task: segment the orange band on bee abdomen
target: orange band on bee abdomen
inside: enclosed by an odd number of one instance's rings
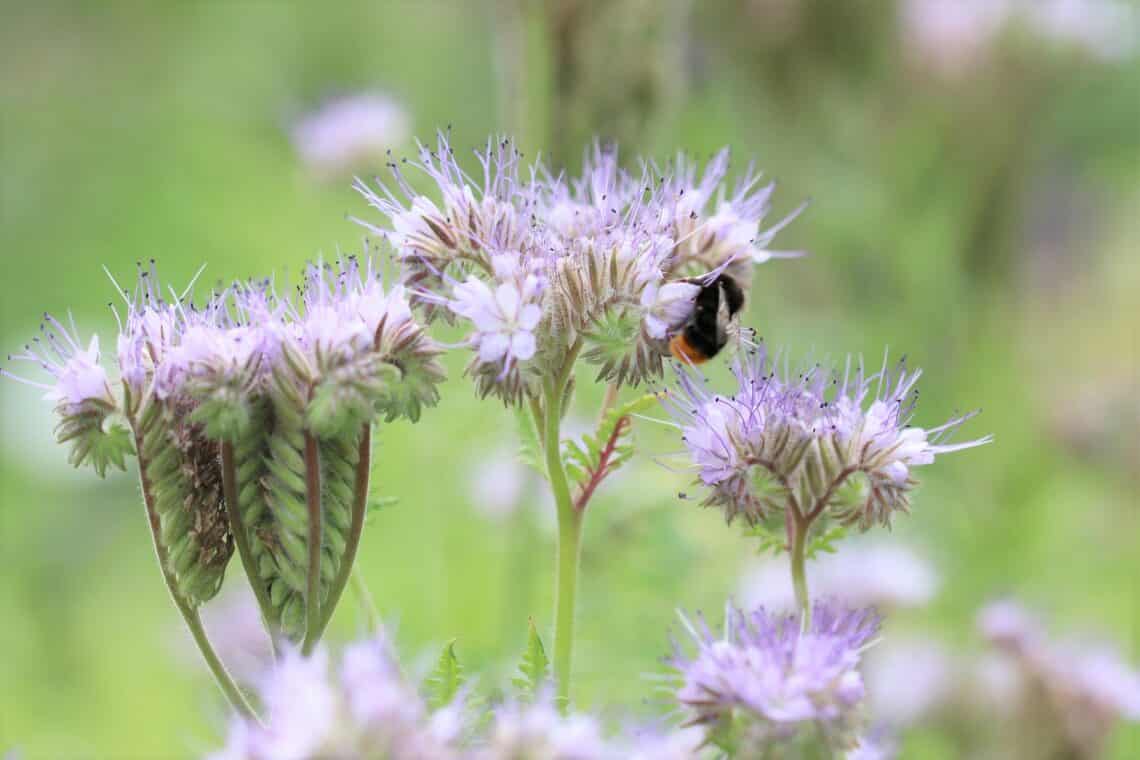
[[[697,349],[690,344],[682,333],[675,336],[669,341],[669,348],[672,355],[678,360],[696,365],[704,363],[708,358]]]

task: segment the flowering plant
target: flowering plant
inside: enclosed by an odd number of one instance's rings
[[[696,298],[703,288],[725,273],[746,289],[754,264],[795,253],[770,250],[774,236],[804,208],[764,229],[775,184],[762,185],[751,167],[730,193],[725,187],[729,151],[720,151],[702,171],[683,155],[665,169],[643,161],[638,175],[620,168],[616,150],[593,147],[577,180],[554,174],[539,161],[524,169],[522,155],[509,140],[492,141],[478,154],[483,176],[473,179],[458,165],[447,135],[441,133],[434,149],[422,146],[418,160],[406,164],[422,172],[437,186],[439,202],[416,192],[399,164],[390,163],[395,187],[356,185],[382,221],[357,220],[392,244],[403,267],[410,298],[428,320],[441,318],[460,323],[468,332],[464,344],[472,353],[467,369],[480,396],[492,395],[530,414],[531,440],[554,495],[558,520],[554,673],[560,699],[569,695],[574,613],[582,526],[585,511],[599,484],[628,458],[627,436],[631,414],[646,406],[646,400],[615,407],[620,388],[660,379],[671,343],[694,313]],[[594,366],[597,381],[610,384],[597,432],[580,443],[564,441],[560,423],[572,397],[578,360]]]
[[[281,296],[271,279],[236,282],[195,301],[192,290],[165,292],[152,265],[122,297],[113,377],[102,367],[98,337],[83,343],[75,327],[46,316],[42,335],[12,359],[36,363],[50,378],[42,383],[2,369],[4,376],[42,387],[57,407],[59,440],[71,446],[71,461],[103,473],[137,455],[146,513],[163,579],[209,667],[237,712],[222,758],[354,756],[492,758],[733,757],[887,757],[891,741],[867,726],[862,659],[880,631],[878,611],[809,594],[806,565],[815,551],[833,549],[847,531],[887,527],[911,506],[918,467],[992,439],[950,440],[973,413],[927,428],[914,423],[919,373],[900,364],[871,372],[849,358],[840,373],[817,365],[797,371],[739,324],[756,264],[797,253],[772,249],[773,239],[803,208],[765,227],[773,189],[750,168],[730,191],[726,150],[702,168],[683,156],[665,168],[644,160],[636,173],[620,168],[615,149],[593,148],[578,178],[553,173],[540,160],[527,165],[509,140],[490,141],[478,154],[482,175],[468,176],[444,134],[405,166],[392,163],[392,186],[356,185],[379,219],[356,220],[388,243],[400,273],[397,283],[383,283],[371,258],[309,265],[294,296]],[[352,572],[368,508],[373,428],[400,418],[414,421],[438,401],[445,347],[427,334],[435,320],[458,326],[476,395],[495,398],[523,418],[526,454],[549,482],[557,517],[553,653],[549,659],[534,621],[513,690],[488,698],[464,674],[451,643],[426,679],[406,675],[382,632],[346,651],[335,677],[320,641]],[[686,731],[619,731],[572,709],[571,666],[582,526],[589,504],[605,480],[634,455],[630,432],[635,416],[659,405],[670,415],[703,503],[788,560],[795,610],[726,607],[722,636],[700,618],[680,617],[691,641],[674,644],[667,690]],[[231,676],[200,622],[199,608],[215,596],[235,552],[252,589],[260,622],[272,637],[276,666],[245,693]],[[581,363],[607,388],[596,429],[575,440],[563,428]],[[695,369],[729,345],[735,388],[720,394]],[[662,382],[672,356],[671,389],[622,399],[623,391]],[[844,595],[865,601],[930,595],[921,589]],[[433,198],[416,191],[408,166],[435,184]]]
[[[235,548],[259,603],[262,620],[276,640],[291,640],[310,652],[322,635],[349,577],[361,535],[368,496],[372,425],[381,420],[418,419],[423,407],[435,404],[443,371],[436,358],[441,351],[414,320],[401,287],[385,289],[372,269],[351,259],[335,267],[310,265],[296,299],[279,298],[270,282],[239,283],[215,293],[198,306],[186,294],[165,296],[154,268],[141,270],[134,291],[122,291],[126,305],[117,341],[118,380],[112,383],[101,364],[97,337],[83,350],[76,330],[45,314],[43,334],[12,359],[37,363],[53,380],[41,384],[3,370],[5,376],[41,386],[57,405],[57,440],[71,445],[71,462],[91,465],[101,475],[136,454],[146,512],[160,569],[171,595],[223,690],[238,709],[252,715],[252,709],[209,643],[197,609],[216,595]]]

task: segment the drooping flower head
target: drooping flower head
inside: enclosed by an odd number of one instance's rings
[[[864,649],[871,644],[879,628],[879,617],[871,610],[852,610],[833,603],[816,603],[806,631],[797,615],[774,615],[761,608],[748,613],[728,605],[723,635],[715,637],[702,618],[693,622],[681,617],[697,648],[690,656],[678,642],[669,663],[677,670],[680,683],[675,696],[690,721],[705,727],[708,741],[743,756],[762,756],[762,748],[819,737],[834,749],[849,745],[860,725],[859,708],[864,696],[863,681],[858,669]]]
[[[793,376],[761,346],[736,360],[733,369],[737,385],[731,396],[711,392],[706,383],[684,368],[678,369],[679,391],[669,394],[665,403],[681,427],[683,441],[702,485],[710,488],[704,504],[721,508],[728,522],[739,516],[751,524],[783,511],[789,503],[810,519],[823,514],[865,530],[875,524],[889,525],[894,512],[908,509],[910,492],[916,484],[910,469],[933,462],[937,455],[989,443],[990,437],[950,444],[946,438],[973,414],[956,417],[937,427],[926,429],[911,425],[920,371],[908,371],[904,364],[869,375],[860,366],[852,370],[850,359],[842,375],[826,373],[819,365]]]
[[[295,639],[303,635],[308,576],[319,576],[323,603],[330,603],[352,530],[359,530],[366,498],[361,468],[368,466],[371,424],[379,419],[418,418],[423,407],[436,403],[443,370],[436,357],[442,352],[415,321],[402,286],[386,287],[373,267],[352,257],[334,266],[310,265],[295,297],[280,297],[269,279],[241,282],[215,289],[200,301],[192,297],[193,284],[181,292],[163,287],[154,264],[140,268],[134,289],[120,289],[126,309],[116,308],[118,379],[112,382],[99,363],[97,338],[84,350],[73,331],[48,317],[43,337],[16,358],[38,362],[55,380],[43,387],[58,404],[58,439],[70,442],[75,464],[90,462],[101,474],[110,465],[125,467],[126,454],[138,451],[143,492],[165,576],[182,601],[195,606],[216,595],[233,552],[247,539],[250,555],[243,558],[269,625]],[[322,530],[310,532],[307,490],[320,488]],[[235,536],[226,501],[234,502],[247,536]],[[321,536],[321,553],[309,549],[310,535]],[[322,468],[306,467],[305,457]]]
[[[775,233],[792,217],[762,230],[773,186],[760,187],[751,170],[729,196],[724,192],[728,153],[721,151],[703,171],[683,156],[664,170],[643,162],[640,173],[630,173],[619,166],[616,150],[597,146],[588,152],[579,178],[552,173],[539,161],[524,169],[522,156],[509,140],[492,141],[478,154],[483,174],[472,178],[458,165],[448,136],[442,133],[434,149],[422,145],[418,160],[409,163],[436,184],[438,201],[420,194],[408,182],[401,167],[392,164],[395,188],[375,192],[359,181],[356,187],[386,222],[360,222],[395,246],[413,302],[430,317],[442,314],[470,328],[466,342],[474,353],[468,370],[482,394],[494,393],[511,404],[537,392],[540,378],[559,370],[563,361],[579,354],[598,367],[599,380],[633,385],[660,375],[669,340],[691,315],[701,280],[730,270],[747,288],[753,264],[772,257],[768,247]]]

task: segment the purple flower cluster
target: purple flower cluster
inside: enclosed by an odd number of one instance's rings
[[[401,285],[386,290],[371,266],[350,258],[337,266],[309,265],[297,299],[280,298],[269,281],[236,284],[217,292],[199,306],[173,292],[165,294],[153,266],[141,271],[134,292],[124,291],[126,310],[121,316],[116,351],[120,383],[124,391],[122,411],[131,416],[152,400],[164,403],[238,402],[252,393],[277,393],[287,389],[333,387],[340,401],[367,420],[376,413],[417,418],[422,405],[434,403],[442,371],[435,358],[440,352],[415,322]],[[61,417],[76,415],[91,407],[119,409],[118,395],[100,361],[98,336],[83,350],[75,331],[45,315],[44,336],[10,359],[32,361],[52,376],[52,383],[38,383],[0,369],[4,376],[45,388],[48,398],[59,401]],[[362,399],[365,384],[383,377],[385,388]]]
[[[536,757],[545,760],[688,760],[695,757],[702,737],[694,731],[669,732],[631,731],[620,737],[606,737],[599,720],[589,714],[559,711],[548,694],[528,702],[511,701],[495,706],[484,719],[466,704],[463,688],[453,702],[432,710],[417,688],[403,674],[388,639],[382,634],[349,646],[334,673],[327,650],[320,648],[308,659],[291,650],[257,685],[265,718],[264,725],[250,719],[233,718],[225,747],[210,756],[213,760],[304,760],[308,758],[384,757],[393,760],[511,760]]]
[[[396,760],[425,760],[458,756],[454,748],[464,727],[459,703],[431,714],[416,689],[403,678],[386,640],[382,636],[353,645],[345,654],[338,675],[331,674],[328,653],[321,648],[307,658],[292,650],[262,680],[258,688],[265,715],[265,724],[234,717],[225,748],[210,756],[216,760],[299,760],[323,757],[384,757]]]
[[[868,375],[861,366],[852,369],[850,359],[842,375],[826,372],[817,365],[792,377],[762,345],[733,364],[737,385],[734,395],[724,396],[710,391],[706,383],[685,369],[678,369],[679,392],[669,394],[665,403],[682,428],[682,438],[703,485],[711,488],[705,505],[721,507],[728,522],[739,516],[753,524],[791,505],[809,522],[824,513],[865,529],[876,523],[888,525],[894,512],[907,509],[909,492],[916,483],[910,469],[933,462],[937,455],[981,445],[990,441],[990,436],[959,443],[946,443],[947,437],[973,414],[956,417],[937,427],[926,430],[909,424],[917,396],[915,386],[921,373],[902,366]]]
[[[479,154],[483,176],[472,179],[458,164],[447,136],[442,133],[434,150],[422,145],[418,161],[409,163],[425,173],[438,189],[438,202],[415,191],[396,164],[392,164],[396,187],[374,191],[361,182],[356,188],[385,219],[385,224],[360,223],[393,243],[404,266],[411,297],[431,315],[441,313],[470,327],[466,342],[474,353],[469,369],[481,391],[512,401],[534,391],[535,378],[581,348],[606,380],[631,384],[661,374],[661,358],[668,355],[667,339],[690,315],[699,285],[685,279],[730,269],[745,286],[751,279],[751,265],[781,254],[768,248],[774,236],[798,211],[768,229],[761,228],[774,186],[759,186],[758,177],[750,170],[730,195],[724,191],[728,151],[717,154],[701,172],[683,156],[665,170],[645,163],[637,176],[619,168],[616,151],[596,147],[587,157],[580,178],[552,175],[540,161],[524,167],[521,155],[508,140],[492,142]]]
[[[810,623],[805,630],[798,615],[772,615],[760,607],[749,614],[728,605],[723,635],[715,636],[700,617],[695,623],[681,617],[698,649],[688,656],[681,645],[676,643],[670,663],[680,675],[676,698],[693,723],[705,726],[708,741],[745,757],[758,753],[761,749],[797,739],[807,730],[818,729],[833,747],[850,746],[859,727],[859,708],[864,696],[863,681],[858,668],[864,649],[871,644],[879,628],[879,617],[871,610],[853,610],[830,603],[815,603]]]

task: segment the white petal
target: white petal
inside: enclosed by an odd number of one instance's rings
[[[511,353],[518,361],[524,361],[533,357],[536,351],[536,341],[532,332],[521,331],[515,333],[511,340]]]
[[[541,310],[539,306],[535,304],[526,304],[520,311],[518,318],[517,323],[522,329],[529,331],[535,329],[541,318]]]
[[[517,289],[512,283],[504,283],[499,286],[496,291],[495,297],[502,316],[507,321],[514,321],[517,313],[520,297]]]
[[[484,335],[479,343],[479,358],[481,362],[486,363],[494,362],[503,357],[511,343],[509,336],[505,333],[498,332]]]

